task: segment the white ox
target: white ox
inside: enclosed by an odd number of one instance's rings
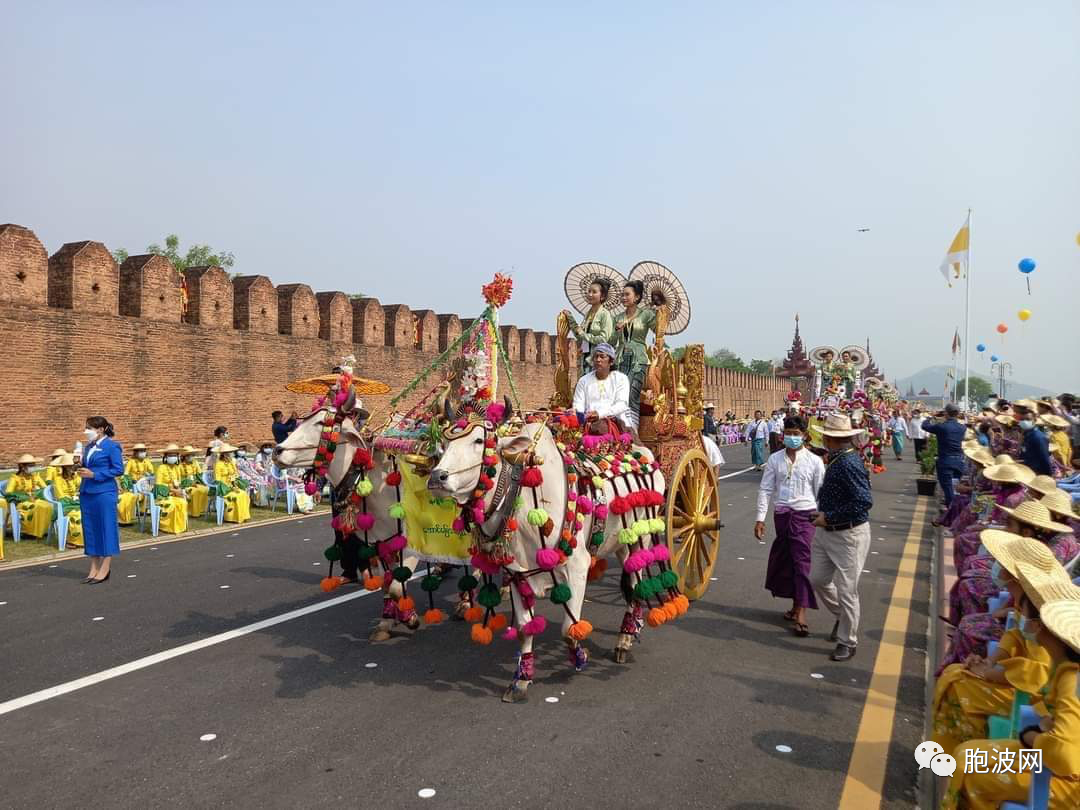
[[[327,477],[332,489],[336,489],[350,472],[356,450],[363,447],[371,452],[374,466],[366,475],[374,487],[367,497],[366,510],[375,517],[375,523],[368,535],[372,542],[385,540],[397,534],[397,521],[389,517],[389,508],[398,501],[396,488],[386,484],[385,477],[391,469],[390,461],[381,451],[370,448],[359,432],[360,426],[348,415],[341,422],[337,447],[328,468]],[[325,415],[334,411],[331,407],[324,407],[307,416],[288,437],[274,450],[274,460],[280,467],[295,468],[309,468],[313,466],[322,433]],[[385,641],[391,637],[391,631],[399,621],[395,603],[403,594],[402,584],[394,580],[388,589],[384,588],[383,616],[369,639],[373,641]],[[416,570],[419,559],[407,550],[403,553],[402,564]],[[410,629],[416,629],[420,624],[414,610],[404,623]],[[348,404],[342,407],[350,411]]]
[[[524,425],[515,435],[497,438],[496,481],[506,465],[531,448],[539,461],[543,482],[536,490],[540,505],[555,520],[555,529],[546,544],[550,548],[559,537],[560,519],[567,507],[567,470],[550,428],[541,422]],[[495,435],[493,424],[475,424],[444,434],[445,448],[436,468],[432,469],[428,486],[435,494],[452,497],[461,505],[468,503],[477,489],[486,439]],[[594,530],[594,515],[582,515],[582,527],[576,535],[577,543],[568,559],[552,572],[560,583],[568,584],[571,594],[561,625],[572,663],[579,672],[587,663],[587,652],[570,633],[574,616],[580,621],[591,558],[586,542]],[[529,596],[521,594],[521,581],[512,579],[512,625],[517,628],[521,657],[513,679],[503,696],[504,702],[524,702],[534,674],[531,635],[523,631],[532,616],[532,610],[521,609]],[[540,529],[528,522],[528,512],[533,506],[532,491],[522,489],[522,503],[514,515],[519,527],[510,543],[514,562],[502,569],[507,574],[537,571],[537,553],[543,546]],[[633,639],[641,627],[641,605],[631,592],[645,572],[623,572],[622,588],[627,605],[614,656],[621,663],[626,661]],[[603,528],[604,538],[596,556],[616,555],[624,564],[632,549],[619,541],[619,531],[624,527],[623,518],[609,511]],[[609,479],[604,485],[603,502],[608,504],[616,496],[646,488],[632,477],[620,478],[618,494]],[[538,598],[553,586],[551,573],[536,573],[524,580]],[[624,515],[628,522],[657,515],[656,508],[642,508]],[[651,486],[662,493],[665,488],[663,475],[657,470],[651,474]],[[488,491],[484,505],[490,513],[494,492]],[[491,536],[499,527],[484,525],[486,535]],[[648,459],[653,458],[647,449],[636,448]],[[651,540],[662,544],[663,538],[656,534]]]

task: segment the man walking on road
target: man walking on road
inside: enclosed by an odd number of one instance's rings
[[[862,431],[852,428],[849,417],[837,414],[828,417],[821,432],[828,453],[823,483],[818,493],[818,516],[813,524],[825,530],[817,535],[813,544],[810,579],[817,596],[837,619],[829,638],[838,644],[830,657],[832,661],[846,661],[855,656],[860,609],[858,583],[870,546],[869,512],[873,504],[868,475],[861,456],[852,445],[851,439]]]
[[[944,411],[945,420],[941,423],[926,419],[922,424],[922,429],[929,434],[937,436],[938,446],[937,477],[943,493],[945,508],[950,507],[954,494],[953,479],[962,477],[964,472],[964,458],[962,450],[962,443],[967,430],[966,426],[959,421],[960,411],[956,404],[949,402]]]
[[[914,444],[915,461],[918,462],[926,446],[927,440],[927,433],[922,429],[923,419],[920,409],[916,407],[912,412],[912,416],[908,422],[909,436],[912,440]]]
[[[817,510],[817,494],[822,484],[825,468],[823,461],[804,447],[805,428],[801,419],[796,416],[786,418],[783,423],[783,452],[773,454],[769,457],[759,489],[754,534],[761,541],[766,533],[764,521],[768,511],[770,497],[775,493],[774,520],[776,535],[770,550],[765,585],[774,597],[792,599],[792,609],[784,614],[784,618],[794,623],[793,633],[803,638],[809,634],[805,613],[806,608],[818,609],[810,580],[811,550],[815,532],[813,520]]]
[[[762,470],[766,459],[766,443],[769,427],[768,421],[763,418],[762,410],[755,410],[754,415],[754,420],[748,425],[745,435],[746,440],[751,444],[751,462],[757,470]]]

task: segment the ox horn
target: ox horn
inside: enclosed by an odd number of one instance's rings
[[[447,425],[453,424],[455,420],[448,397],[443,402],[443,415]]]
[[[514,410],[509,396],[504,393],[504,409],[503,422],[507,421],[514,415]]]

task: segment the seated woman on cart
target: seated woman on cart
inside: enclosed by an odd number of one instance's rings
[[[594,370],[580,377],[576,385],[573,398],[573,408],[584,427],[584,431],[591,435],[621,435],[626,432],[636,436],[639,415],[630,406],[630,381],[626,374],[613,369],[616,357],[615,349],[609,343],[600,343],[592,348],[592,366]]]

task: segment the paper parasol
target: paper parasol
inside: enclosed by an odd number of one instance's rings
[[[668,308],[668,320],[666,328],[666,335],[675,335],[685,330],[689,324],[691,312],[689,299],[681,282],[666,266],[654,261],[641,261],[633,267],[629,277],[629,281],[641,281],[645,287],[643,305],[651,306],[653,291],[658,289],[663,295]]]
[[[331,387],[339,381],[339,374],[327,374],[291,382],[285,386],[286,390],[300,394],[323,395],[327,393]],[[364,378],[354,377],[352,381],[352,386],[357,395],[379,395],[387,393],[391,390],[389,386],[381,382]]]
[[[623,311],[621,299],[622,290],[626,282],[625,277],[617,270],[607,265],[596,262],[584,262],[572,266],[564,279],[564,287],[567,298],[573,308],[585,318],[591,309],[587,296],[589,288],[598,278],[607,278],[610,282],[607,300],[604,305],[614,317]]]
[[[808,357],[811,363],[815,365],[821,365],[825,362],[824,355],[827,352],[832,352],[834,361],[839,359],[840,353],[834,347],[827,345],[823,345],[810,350]]]
[[[862,381],[863,389],[868,391],[871,390],[876,390],[883,387],[883,382],[877,377],[869,376]]]
[[[869,365],[869,355],[865,349],[856,345],[850,345],[844,347],[837,355],[838,360],[844,352],[849,352],[853,363],[856,369],[860,370],[865,370]]]

